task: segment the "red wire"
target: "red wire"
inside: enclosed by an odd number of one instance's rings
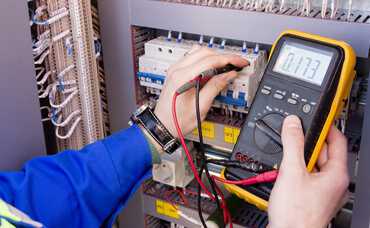
[[[185,206],[189,206],[189,203],[187,199],[181,190],[177,189],[172,189],[174,190],[169,190],[165,191],[164,196],[165,200],[169,202],[173,207],[176,211],[178,209],[176,204],[174,203],[178,203],[181,204]],[[182,201],[183,202],[179,202],[173,201],[170,198],[170,197],[172,193],[176,193],[179,194],[180,198]]]
[[[188,207],[189,206],[189,202],[184,194],[181,190],[177,189],[177,193],[181,196],[180,197],[182,200],[184,204],[184,205]]]
[[[233,228],[232,220],[231,215],[228,209],[224,195],[216,183],[215,187],[218,195],[220,195],[221,199],[221,206],[223,209],[224,222],[225,224],[229,223],[229,227],[232,228]]]
[[[231,180],[227,180],[216,176],[212,176],[213,179],[220,182],[228,184],[243,185],[251,185],[261,183],[271,182],[275,181],[278,175],[278,171],[276,170],[272,170],[247,179],[233,181]]]
[[[184,135],[183,137],[182,131],[179,125],[177,115],[176,108],[176,104],[177,98],[179,95],[179,93],[175,92],[172,102],[172,112],[174,124],[180,140],[182,146],[184,150],[188,160],[189,165],[192,171],[195,178],[202,189],[213,201],[216,200],[214,196],[211,194],[202,181],[199,176],[191,155],[187,146],[185,142]]]

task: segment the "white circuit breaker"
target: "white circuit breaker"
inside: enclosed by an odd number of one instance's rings
[[[159,37],[150,41],[145,44],[145,54],[139,58],[139,67],[138,76],[140,83],[140,85],[146,87],[146,91],[149,93],[159,95],[169,68],[173,64],[174,64],[186,55],[193,45],[198,44],[198,42],[191,40],[182,40],[179,42],[174,39],[169,40],[165,37]],[[254,97],[267,62],[266,57],[266,52],[260,50],[256,52],[252,49],[248,49],[244,52],[242,51],[242,47],[232,46],[225,46],[221,49],[219,45],[214,44],[212,48],[218,52],[235,54],[240,55],[245,58],[250,62],[250,66],[243,69],[243,71],[239,72],[239,77],[229,84],[227,88],[217,97],[214,103],[214,106],[226,106],[233,111],[246,112],[246,109],[250,104]]]

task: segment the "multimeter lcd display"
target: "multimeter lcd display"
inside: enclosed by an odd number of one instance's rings
[[[282,74],[302,80],[311,83],[321,86],[330,64],[334,54],[332,52],[319,49],[308,46],[298,43],[286,41],[280,49],[280,53],[273,68],[273,71]]]

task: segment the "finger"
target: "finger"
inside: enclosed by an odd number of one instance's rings
[[[306,167],[304,159],[304,136],[301,121],[297,116],[288,116],[284,121],[282,129],[282,137],[283,149],[284,153],[283,158],[280,169],[284,170],[288,170],[295,169],[291,172],[305,171]]]
[[[317,165],[319,169],[320,171],[321,169],[324,165],[325,165],[329,158],[328,157],[328,148],[327,143],[324,143],[323,147],[318,158],[316,166]]]
[[[196,63],[208,56],[217,54],[216,53],[216,52],[210,49],[205,47],[201,47],[200,45],[194,45],[187,53],[184,58],[183,58],[176,63],[171,66],[168,71],[168,74],[172,74],[175,71],[188,66]]]
[[[330,170],[334,172],[343,171],[342,169],[347,170],[347,140],[345,136],[335,127],[333,126],[330,131],[327,138],[328,150],[328,160],[324,166],[323,165],[322,170]]]
[[[238,76],[237,72],[233,71],[214,77],[209,81],[207,83],[202,89],[200,92],[200,96],[199,101],[201,108],[201,115],[203,119],[206,115],[213,102],[214,98],[227,86],[229,82],[236,78]]]
[[[215,68],[219,68],[228,65],[226,64],[231,64],[236,66],[239,67],[244,67],[250,64],[249,63],[246,59],[245,59],[237,55],[232,55],[226,54],[228,55],[213,55],[209,56],[194,64],[190,67],[190,72],[186,75],[189,77],[188,80],[193,78],[199,75],[203,72],[207,70]]]

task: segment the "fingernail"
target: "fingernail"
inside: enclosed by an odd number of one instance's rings
[[[299,128],[301,129],[302,127],[300,118],[294,115],[289,115],[291,116],[286,117],[284,121],[284,125],[285,125],[290,128]]]
[[[244,67],[245,66],[246,66],[250,65],[249,61],[243,57],[239,56],[237,57],[240,57],[242,59]]]

